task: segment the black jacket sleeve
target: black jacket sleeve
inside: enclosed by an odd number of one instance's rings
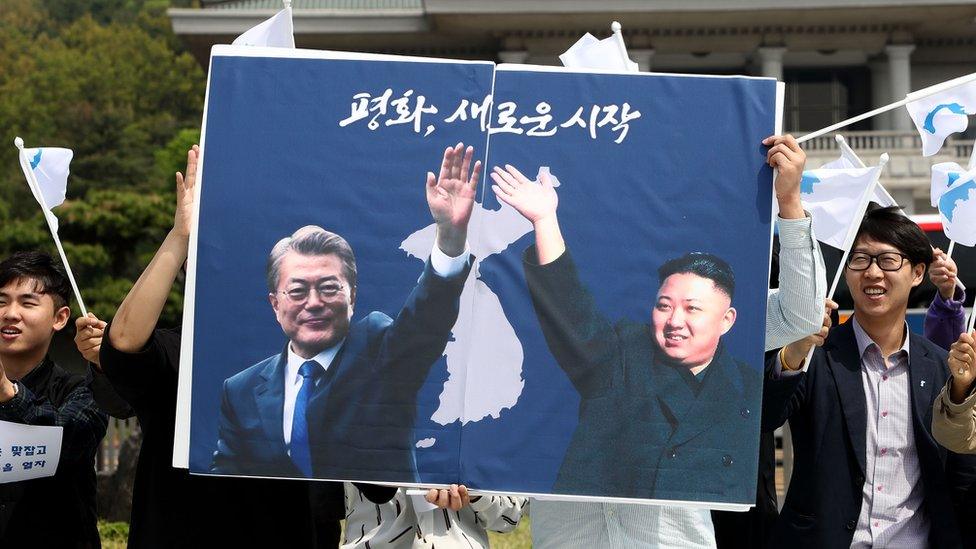
[[[610,372],[614,365],[620,363],[620,343],[618,333],[607,319],[598,312],[592,297],[582,285],[576,267],[568,250],[553,262],[541,266],[536,262],[535,246],[526,249],[523,260],[526,279],[537,317],[549,349],[556,361],[569,377],[582,396],[596,396],[608,388],[612,379]]]
[[[114,348],[111,342],[110,333],[112,327],[111,322],[106,328],[99,355],[101,367],[116,393],[139,413],[140,404],[152,400],[161,393],[175,395],[178,372],[178,359],[180,344],[180,329],[155,329],[142,349],[133,353],[127,353]]]
[[[801,410],[806,399],[806,386],[809,381],[807,372],[802,373],[776,377],[775,372],[776,361],[779,349],[766,353],[762,403],[762,431],[772,431],[781,426],[795,413]],[[810,362],[817,362],[817,357],[823,353],[819,348],[814,354],[814,358]],[[811,363],[811,369],[818,366]]]
[[[113,417],[120,419],[127,419],[132,417],[136,414],[129,403],[119,395],[106,375],[97,368],[93,364],[89,364],[87,375],[87,382],[91,390],[96,405],[104,412]]]

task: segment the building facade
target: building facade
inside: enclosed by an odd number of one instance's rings
[[[970,0],[807,0],[791,4],[770,0],[413,0],[292,0],[296,45],[300,48],[324,49],[552,65],[558,64],[558,56],[587,31],[600,38],[609,35],[611,21],[620,21],[630,56],[644,71],[690,73],[762,75],[786,81],[785,129],[800,135],[904,98],[908,92],[976,71],[976,4]],[[954,161],[967,165],[976,131],[953,135],[939,155],[923,159],[919,139],[905,109],[901,108],[847,127],[842,134],[869,165],[884,151],[892,155],[882,183],[909,212],[929,213],[929,168],[933,162]],[[282,5],[281,0],[201,0],[202,8],[169,10],[174,29],[205,67],[212,44],[228,44],[239,34],[274,14]],[[830,134],[806,144],[812,167],[836,156],[836,142]]]

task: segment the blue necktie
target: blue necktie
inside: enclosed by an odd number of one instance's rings
[[[305,477],[312,477],[312,471],[306,414],[307,403],[314,388],[316,377],[324,372],[318,362],[311,360],[303,363],[298,372],[303,378],[303,383],[296,398],[291,432],[290,451],[290,457]]]

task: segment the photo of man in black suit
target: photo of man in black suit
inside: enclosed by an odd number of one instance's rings
[[[736,280],[729,264],[714,254],[692,252],[665,262],[658,270],[659,286],[647,324],[624,320],[613,324],[599,312],[590,293],[582,286],[575,264],[563,241],[556,216],[557,197],[549,179],[543,175],[540,185],[529,181],[514,167],[493,170],[494,189],[500,200],[514,207],[535,225],[536,243],[523,257],[526,280],[550,352],[581,395],[579,421],[553,487],[556,493],[697,501],[752,502],[756,471],[755,462],[759,416],[752,408],[759,403],[760,378],[756,370],[730,356],[720,340],[735,324],[736,311],[732,304]]]
[[[458,314],[460,292],[472,264],[465,239],[481,168],[480,160],[472,165],[473,149],[460,144],[445,151],[439,176],[427,173],[426,198],[437,229],[436,242],[426,268],[395,319],[375,311],[353,322],[357,291],[357,272],[353,250],[343,237],[316,226],[305,226],[279,241],[268,256],[268,299],[288,342],[282,350],[224,381],[217,448],[210,469],[217,474],[407,482],[416,481],[413,432],[417,393],[430,369],[443,352]]]

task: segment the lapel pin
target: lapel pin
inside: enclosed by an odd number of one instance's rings
[[[920,383],[920,387],[924,387],[926,382],[925,380],[921,380]]]

